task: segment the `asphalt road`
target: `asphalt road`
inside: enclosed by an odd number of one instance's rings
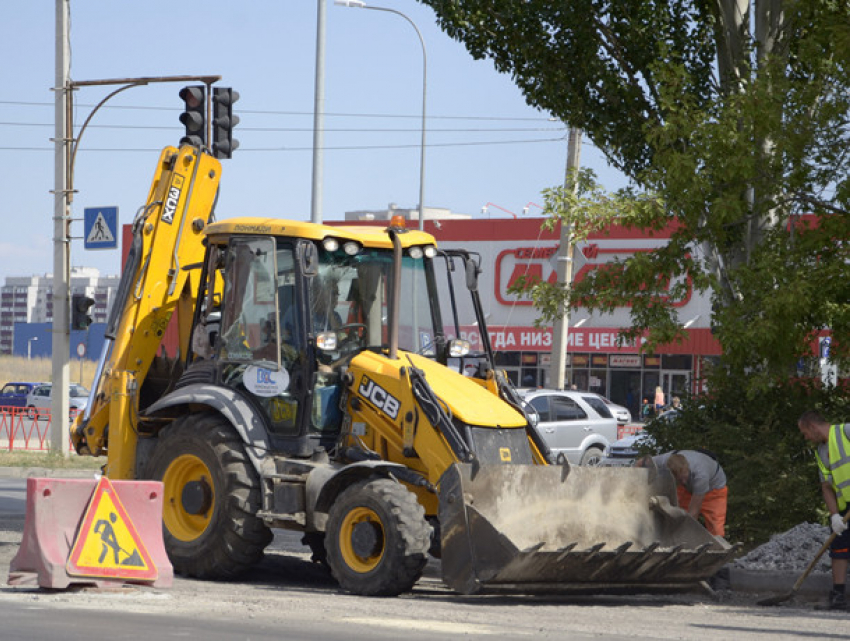
[[[466,638],[507,639],[735,639],[739,641],[774,639],[845,639],[850,637],[850,619],[846,613],[816,612],[810,602],[796,600],[780,607],[764,608],[755,603],[766,594],[737,593],[611,596],[460,596],[448,590],[441,581],[438,561],[430,561],[421,580],[410,594],[395,598],[369,598],[343,594],[323,567],[309,562],[309,553],[293,532],[278,534],[264,561],[237,582],[202,582],[177,577],[169,590],[135,586],[105,590],[80,589],[56,590],[0,585],[0,640],[58,639],[172,639],[201,638],[209,641],[244,639],[382,640],[403,638],[410,641]],[[0,572],[6,569],[19,548],[25,505],[25,479],[0,479]]]

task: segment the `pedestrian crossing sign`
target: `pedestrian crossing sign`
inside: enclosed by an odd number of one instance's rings
[[[117,249],[117,233],[118,207],[101,207],[84,209],[84,249]]]
[[[66,564],[66,570],[69,575],[77,576],[131,580],[152,581],[157,578],[157,571],[114,487],[107,477],[101,477],[87,508],[86,513]]]

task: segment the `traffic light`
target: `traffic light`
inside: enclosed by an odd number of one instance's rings
[[[180,116],[180,121],[185,125],[185,136],[180,140],[180,144],[190,144],[200,148],[206,146],[206,101],[205,87],[201,85],[183,87],[178,94],[185,103],[184,111]]]
[[[94,298],[89,297],[84,294],[72,294],[71,317],[71,330],[86,330],[92,322],[92,318],[89,314],[89,310],[95,302]]]
[[[233,128],[241,121],[238,116],[233,115],[233,105],[239,98],[239,93],[230,88],[214,87],[213,92],[213,142],[212,149],[214,157],[218,159],[230,159],[234,150],[239,147],[239,141],[233,138]]]

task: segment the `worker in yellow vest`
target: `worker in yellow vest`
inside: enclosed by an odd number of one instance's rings
[[[830,425],[818,411],[810,410],[803,413],[798,421],[798,427],[806,439],[817,445],[817,460],[822,493],[830,516],[830,527],[836,535],[830,547],[830,555],[832,563],[833,587],[829,596],[829,609],[847,609],[848,605],[845,594],[846,577],[850,558],[850,532],[843,518],[850,504],[850,423]]]

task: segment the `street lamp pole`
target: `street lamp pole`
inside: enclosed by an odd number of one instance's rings
[[[559,306],[558,319],[554,322],[550,379],[550,387],[560,390],[565,389],[565,370],[568,342],[570,311],[569,306],[562,302]],[[574,247],[572,212],[566,212],[566,219],[561,221],[559,250],[557,256],[557,282],[568,294],[572,285],[572,266]],[[574,174],[579,168],[581,140],[581,130],[572,126],[569,131],[567,164],[564,187],[572,192],[576,191],[576,180]]]
[[[426,129],[427,80],[427,55],[424,40],[420,31],[414,22],[405,14],[397,10],[390,8],[366,5],[362,0],[335,0],[336,5],[356,8],[360,8],[386,12],[395,14],[403,18],[413,27],[419,39],[422,49],[423,68],[422,77],[423,86],[422,91],[421,126],[420,161],[420,180],[419,189],[418,226],[419,230],[424,230],[424,204]]]
[[[311,223],[321,223],[323,218],[323,171],[324,141],[325,79],[325,57],[326,23],[325,0],[317,0],[317,34],[314,111],[312,193],[311,202]]]

